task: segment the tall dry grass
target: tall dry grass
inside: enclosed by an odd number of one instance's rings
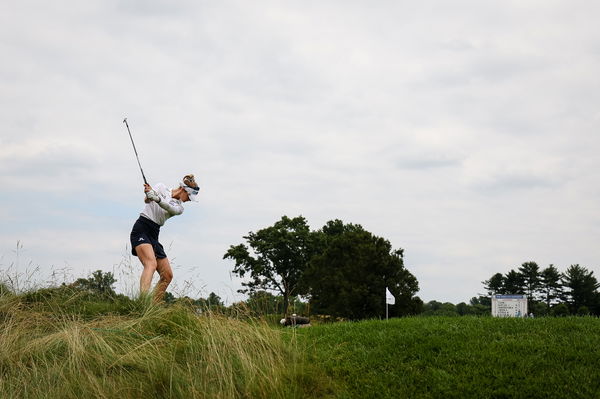
[[[250,398],[275,398],[304,396],[296,378],[307,379],[301,368],[294,337],[283,337],[283,332],[258,321],[244,321],[213,314],[198,315],[191,309],[181,306],[163,307],[142,303],[132,315],[105,315],[97,318],[81,317],[76,314],[60,311],[60,305],[33,308],[19,296],[6,293],[0,295],[0,398]]]

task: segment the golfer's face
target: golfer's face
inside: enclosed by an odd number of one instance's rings
[[[185,202],[191,201],[190,200],[189,196],[186,190],[184,188],[183,190],[182,201]]]

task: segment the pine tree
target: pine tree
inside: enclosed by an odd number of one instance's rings
[[[556,299],[560,298],[562,292],[561,275],[560,273],[552,263],[547,268],[543,269],[540,274],[540,278],[541,282],[540,291],[542,295],[542,299],[546,304],[549,309],[553,304]]]
[[[598,310],[598,294],[597,290],[600,286],[597,280],[593,275],[593,272],[577,264],[570,266],[561,277],[562,284],[565,289],[563,293],[563,297],[569,305],[572,314],[576,314],[580,307],[584,306],[593,310],[595,314]]]
[[[504,276],[504,282],[503,289],[505,294],[525,294],[524,285],[524,280],[522,275],[518,272],[512,269]]]
[[[533,304],[537,298],[536,297],[539,291],[541,284],[539,271],[539,267],[536,262],[525,262],[519,269],[519,273],[522,277],[524,291],[527,296],[528,300],[528,306],[531,310]]]

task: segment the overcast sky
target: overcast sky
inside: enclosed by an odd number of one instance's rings
[[[147,180],[175,186],[186,173],[194,173],[201,187],[200,203],[187,203],[184,215],[170,219],[160,233],[175,270],[173,293],[206,297],[211,290],[230,303],[239,299],[240,280],[230,274],[234,264],[221,258],[230,245],[241,243],[245,234],[271,225],[282,217],[303,215],[315,230],[334,218],[359,225],[405,250],[405,265],[419,280],[421,299],[459,303],[483,292],[481,281],[530,261],[564,270],[577,263],[600,275],[600,30],[597,23],[600,7],[597,1],[215,1],[38,1],[1,1],[0,7],[0,269],[39,281],[71,281],[98,269],[114,272],[122,292],[135,293],[141,267],[137,259],[128,256],[130,230],[143,206],[142,179],[123,120],[127,116]]]

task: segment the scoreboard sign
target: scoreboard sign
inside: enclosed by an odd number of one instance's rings
[[[527,317],[527,295],[492,295],[492,316],[497,317]]]

